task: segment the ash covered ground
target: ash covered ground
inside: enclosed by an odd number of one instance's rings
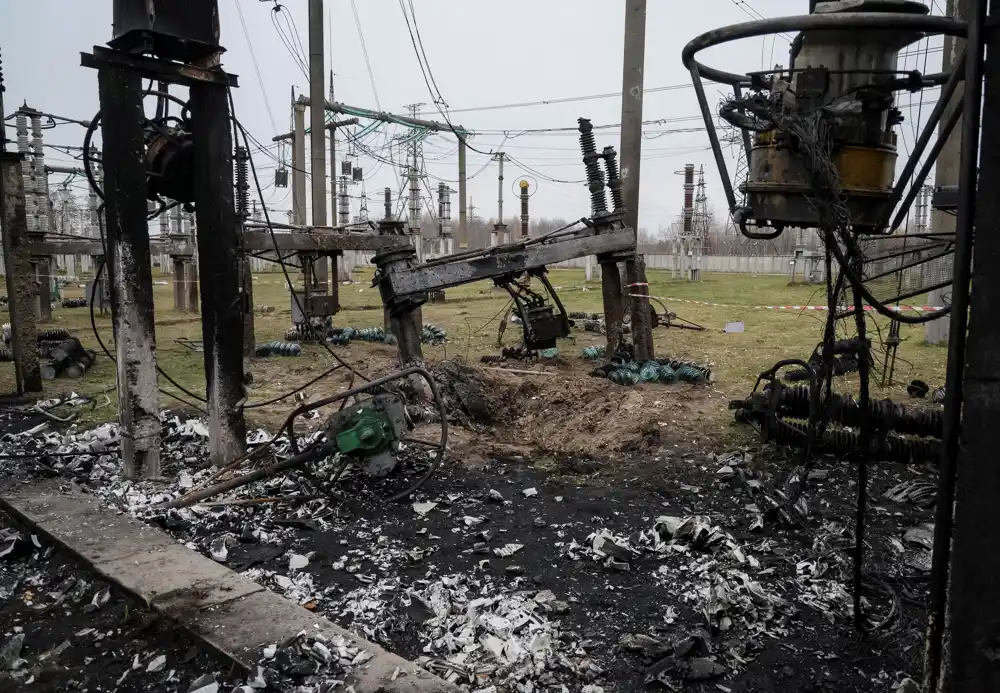
[[[202,693],[231,689],[241,680],[222,659],[218,659],[159,616],[121,594],[38,536],[17,525],[12,519],[0,514],[0,690],[27,693],[53,691],[147,691],[151,693],[197,692]]]
[[[645,690],[725,691],[906,691],[919,672],[929,563],[934,476],[930,469],[873,464],[864,574],[864,635],[854,627],[851,590],[855,473],[848,463],[824,458],[798,469],[780,450],[712,450],[690,416],[684,426],[649,426],[665,413],[649,406],[627,413],[614,405],[625,391],[603,384],[587,404],[588,412],[604,411],[619,433],[584,456],[586,427],[601,428],[601,420],[574,420],[572,396],[555,403],[539,390],[507,422],[490,413],[517,393],[500,387],[469,389],[475,378],[465,377],[456,411],[459,434],[441,469],[413,497],[395,504],[383,500],[426,468],[429,453],[421,448],[407,450],[398,476],[378,483],[349,472],[338,488],[346,500],[318,493],[314,479],[328,476],[337,465],[329,460],[310,467],[310,476],[292,474],[257,483],[212,502],[169,511],[156,506],[204,483],[216,470],[201,466],[207,455],[206,429],[196,420],[164,416],[164,483],[122,481],[115,449],[116,427],[7,435],[6,450],[106,451],[95,455],[1,462],[9,483],[27,483],[43,475],[104,498],[108,505],[158,525],[182,541],[306,607],[476,693],[559,691],[603,693]],[[549,447],[536,430],[517,442],[517,423],[544,410],[567,417],[578,434],[573,447],[561,436]],[[629,393],[648,403],[665,401],[677,418],[707,393],[679,387],[640,386]],[[294,494],[296,502],[243,503]],[[276,460],[288,453],[287,440],[273,445]],[[267,440],[267,432],[254,432],[250,441]],[[432,425],[417,431],[433,438]]]

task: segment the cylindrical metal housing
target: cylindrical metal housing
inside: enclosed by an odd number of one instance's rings
[[[338,222],[341,227],[347,227],[350,223],[350,205],[348,193],[348,185],[346,177],[342,177],[339,181],[338,204]]]
[[[687,236],[692,234],[693,230],[694,190],[694,164],[686,164],[684,170],[684,178],[682,218],[683,235]]]
[[[800,117],[822,108],[837,108],[837,118],[826,118],[832,129],[833,148],[832,159],[840,178],[842,196],[854,228],[875,227],[883,223],[894,182],[897,153],[894,125],[901,121],[892,101],[892,81],[900,77],[896,69],[899,50],[921,38],[921,33],[910,30],[834,31],[804,31],[790,73],[772,77],[771,95],[787,113]],[[783,132],[777,129],[755,135],[749,158],[748,179],[743,189],[754,220],[776,227],[813,227],[820,222],[818,209],[807,197],[814,194],[809,162]],[[816,14],[847,12],[886,12],[900,14],[927,14],[927,5],[909,0],[839,0],[816,3]]]
[[[447,183],[441,182],[438,187],[438,195],[439,205],[438,214],[440,222],[440,234],[444,237],[449,237],[452,235],[451,220],[451,207],[450,196],[451,190]]]
[[[521,209],[521,238],[526,240],[529,236],[529,193],[528,195],[529,184],[527,180],[519,181]]]

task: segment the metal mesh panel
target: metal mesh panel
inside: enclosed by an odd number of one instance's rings
[[[917,303],[926,302],[926,292],[948,285],[951,281],[953,258],[953,236],[916,237],[901,235],[882,239],[868,239],[861,243],[864,253],[863,278],[868,289],[880,303],[893,304],[898,302]]]

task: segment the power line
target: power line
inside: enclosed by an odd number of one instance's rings
[[[259,67],[254,47],[250,38],[244,15],[238,0],[233,0],[236,7],[242,28],[243,33],[246,39],[256,76],[270,121],[273,130],[277,130],[276,122],[272,111]]]
[[[432,84],[440,99],[443,106],[448,107],[444,101],[435,79],[429,65],[429,61],[427,58],[416,18],[414,5],[412,0],[408,0],[408,3],[413,21],[413,26],[419,46],[419,51],[427,68],[427,72]]]
[[[281,41],[303,74],[304,77],[309,78],[307,66],[304,57],[304,53],[298,53],[294,44],[290,37],[287,37],[278,22],[277,17],[284,8],[275,0],[274,6],[270,12],[271,21]],[[289,27],[289,33],[291,33],[290,26]],[[286,17],[286,25],[288,24]],[[237,4],[240,1],[236,0]]]
[[[373,92],[375,103],[378,110],[381,110],[381,107],[371,64],[356,5],[355,0],[351,0],[351,6],[363,54],[367,69],[370,82]]]
[[[610,98],[621,97],[622,92],[609,92],[605,93],[552,99],[512,103],[455,109],[449,109],[449,113],[453,114],[471,112],[477,112],[499,110],[547,105],[552,105]],[[678,84],[644,89],[642,94],[646,94],[692,88],[694,86],[690,83]],[[426,112],[419,115],[433,115],[433,112]]]
[[[447,103],[438,89],[429,64],[425,65],[426,57],[423,53],[422,46],[418,48],[417,36],[415,36],[415,30],[419,36],[415,14],[412,25],[403,0],[399,0],[399,5],[403,13],[404,17],[417,60],[424,78],[425,84],[439,113],[453,133],[462,145],[475,152],[482,154],[488,154],[468,144],[467,138],[457,130],[450,120],[446,111]]]

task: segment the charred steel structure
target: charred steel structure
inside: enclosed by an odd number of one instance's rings
[[[636,259],[636,232],[624,224],[625,211],[614,147],[597,152],[591,121],[580,118],[579,125],[581,146],[591,198],[591,217],[538,238],[523,237],[516,242],[483,250],[452,254],[418,265],[414,248],[407,246],[382,250],[372,259],[377,268],[375,280],[387,311],[393,332],[397,338],[404,367],[419,366],[423,361],[419,336],[419,322],[412,319],[412,313],[427,301],[429,292],[487,279],[509,291],[522,323],[525,348],[536,350],[554,346],[556,339],[570,335],[570,323],[567,313],[546,276],[546,266],[573,258],[596,255],[605,269],[605,277],[614,276],[614,286],[610,292],[606,282],[604,300],[609,351],[620,348],[624,303],[617,263]],[[531,288],[532,279],[539,280],[543,293]],[[647,339],[651,351],[651,335],[634,335],[635,340]],[[643,311],[648,314],[648,301],[640,298]],[[612,209],[608,209],[607,190],[611,191]],[[609,176],[606,184],[602,162]]]
[[[163,196],[196,210],[203,334],[212,456],[217,463],[240,455],[245,445],[245,428],[241,403],[244,399],[242,351],[245,294],[240,279],[239,223],[235,208],[233,176],[233,132],[229,89],[238,85],[236,77],[221,70],[217,2],[148,3],[138,0],[118,0],[114,6],[115,36],[107,48],[97,47],[80,57],[83,66],[98,70],[101,109],[88,132],[88,141],[98,123],[102,129],[104,184],[97,192],[103,199],[106,222],[106,269],[111,278],[111,301],[114,326],[123,460],[128,477],[159,476],[159,430],[153,301],[146,199],[158,202],[164,212]],[[145,117],[142,99],[151,94],[181,107],[173,117],[160,110],[154,118]],[[185,101],[168,92],[170,84],[189,88],[189,99]],[[143,91],[142,79],[155,80],[158,89]]]
[[[777,438],[805,441],[807,448],[847,451],[858,465],[859,500],[855,524],[855,613],[863,630],[868,622],[860,618],[867,460],[901,457],[899,439],[878,431],[892,425],[941,434],[940,446],[914,445],[907,455],[940,461],[923,691],[995,690],[1000,684],[1000,661],[992,653],[1000,628],[1000,601],[991,597],[1000,578],[1000,537],[982,528],[993,518],[1000,473],[995,454],[995,427],[1000,411],[1000,361],[995,357],[1000,318],[1000,233],[1000,201],[995,191],[1000,175],[1000,57],[993,28],[1000,20],[1000,0],[948,0],[953,17],[927,16],[924,4],[897,0],[843,0],[810,3],[811,14],[735,25],[700,35],[684,48],[681,59],[691,74],[734,218],[750,238],[772,238],[788,227],[817,227],[826,245],[828,268],[835,259],[840,276],[828,285],[830,315],[824,340],[824,363],[831,356],[836,318],[855,316],[859,340],[864,340],[864,303],[897,323],[921,323],[941,316],[904,316],[887,304],[906,295],[880,300],[867,283],[875,278],[863,268],[870,261],[857,238],[898,230],[952,131],[962,133],[957,187],[936,193],[934,207],[957,214],[955,229],[938,259],[951,255],[951,275],[918,291],[953,285],[944,409],[939,420],[925,420],[870,400],[866,358],[859,358],[860,398],[856,403],[821,392],[819,371],[805,361],[781,362],[761,376],[773,380],[778,367],[799,365],[811,374],[809,391],[783,392],[781,385],[736,407],[762,420]],[[798,30],[787,71],[735,75],[697,62],[698,51],[730,40]],[[702,79],[731,85],[734,95],[719,115],[741,129],[750,168],[740,203],[729,179]],[[892,98],[898,90],[916,91],[932,84],[943,87],[938,100],[906,163],[895,173],[896,146],[890,128],[901,120]],[[898,72],[893,60],[899,49],[920,37],[943,34],[955,38],[950,73]],[[838,420],[853,427],[828,437],[827,425]],[[852,298],[846,312],[835,299],[847,291]],[[790,419],[776,428],[783,411]]]

